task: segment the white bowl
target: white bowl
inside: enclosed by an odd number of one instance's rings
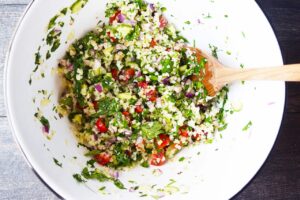
[[[140,195],[138,191],[152,195],[159,195],[156,189],[164,187],[172,179],[176,180],[175,186],[181,189],[177,192],[173,190],[173,195],[166,194],[164,199],[194,199],[198,197],[202,199],[228,199],[242,189],[257,172],[267,157],[274,143],[280,126],[284,106],[285,88],[283,82],[273,82],[261,81],[241,83],[236,83],[230,86],[229,100],[232,104],[242,106],[243,110],[228,116],[228,128],[222,132],[222,140],[217,134],[215,143],[208,145],[199,145],[183,150],[174,160],[161,167],[153,174],[154,167],[147,169],[139,167],[125,172],[121,172],[120,178],[127,188],[135,185],[127,181],[132,179],[142,186],[136,193],[118,189],[111,183],[99,183],[92,181],[82,184],[77,183],[72,176],[83,168],[87,159],[83,155],[84,149],[77,147],[77,143],[69,127],[69,123],[67,119],[54,120],[52,106],[57,103],[59,91],[59,80],[50,70],[57,65],[58,59],[62,57],[66,49],[74,39],[62,44],[49,60],[42,65],[40,70],[44,71],[46,77],[38,80],[34,77],[31,86],[27,83],[34,66],[34,54],[46,33],[46,28],[50,18],[63,8],[70,5],[70,1],[52,0],[36,0],[29,5],[19,24],[10,47],[7,59],[5,77],[5,98],[10,124],[16,139],[30,164],[43,180],[55,191],[61,196],[67,199],[138,199]],[[229,0],[225,1],[191,0],[161,1],[167,9],[168,19],[176,25],[180,31],[184,27],[183,34],[191,41],[195,40],[196,46],[209,52],[209,43],[219,47],[219,60],[228,66],[237,67],[242,63],[247,67],[274,66],[282,64],[282,58],[278,44],[270,25],[260,9],[254,1]],[[63,41],[74,32],[76,39],[96,25],[99,19],[103,19],[106,1],[90,0],[83,9],[73,16],[76,22],[71,26],[66,23],[62,35]],[[50,105],[42,107],[44,115],[49,118],[51,127],[55,132],[51,140],[48,140],[42,132],[40,123],[33,116],[40,103],[42,95],[38,95],[37,90],[46,89],[53,92]],[[243,127],[251,120],[253,124],[249,130],[242,131]],[[106,186],[106,195],[97,190],[100,186]],[[53,157],[62,163],[62,168],[54,164]],[[187,157],[183,162],[177,162],[181,156]],[[154,189],[148,188],[156,183]],[[190,20],[190,25],[183,23]],[[32,103],[35,96],[37,101]],[[70,20],[68,15],[65,20]],[[40,71],[33,76],[38,76]],[[43,46],[42,51],[47,47]]]

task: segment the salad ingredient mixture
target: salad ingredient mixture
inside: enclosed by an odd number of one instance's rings
[[[205,72],[206,58],[197,59],[194,52],[187,47],[187,41],[166,18],[162,13],[167,9],[158,4],[148,4],[141,0],[113,0],[107,4],[106,11],[107,23],[101,23],[93,30],[70,46],[64,58],[60,60],[59,69],[65,81],[65,89],[60,100],[59,109],[61,113],[67,115],[74,127],[79,143],[88,149],[87,155],[101,165],[116,169],[133,166],[137,164],[146,167],[150,165],[159,166],[164,164],[183,148],[194,143],[211,143],[215,132],[226,127],[224,119],[224,108],[227,98],[227,88],[223,89],[214,97],[209,97],[201,81]]]

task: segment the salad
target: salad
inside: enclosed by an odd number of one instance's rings
[[[192,49],[188,48],[188,42],[167,19],[164,15],[166,9],[159,4],[149,4],[141,0],[112,0],[107,5],[105,14],[107,18],[105,22],[99,22],[98,26],[70,46],[64,58],[60,60],[58,68],[65,83],[65,89],[59,101],[59,113],[67,115],[74,128],[74,132],[80,144],[87,148],[86,155],[101,165],[116,169],[138,165],[145,167],[150,165],[161,166],[182,149],[196,143],[212,143],[216,131],[226,128],[224,108],[227,98],[227,92],[226,88],[213,97],[208,96],[202,82],[205,71],[206,59],[197,57]]]

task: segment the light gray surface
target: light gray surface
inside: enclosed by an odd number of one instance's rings
[[[13,32],[19,19],[30,0],[0,0],[0,199],[14,199],[23,200],[46,199],[58,199],[38,178],[30,168],[23,157],[21,152],[18,147],[13,138],[8,123],[4,104],[3,91],[3,76],[5,57],[8,48],[9,42],[13,34]]]

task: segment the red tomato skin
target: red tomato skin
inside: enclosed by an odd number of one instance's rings
[[[189,136],[188,132],[185,128],[181,127],[180,129],[179,127],[179,134],[184,137],[188,137]]]
[[[159,144],[158,145],[158,149],[163,149],[169,145],[170,144],[170,140],[169,135],[165,134],[161,134],[160,133],[159,138],[162,142]]]
[[[146,89],[148,85],[146,81],[142,81],[138,83],[138,86],[141,88]]]
[[[114,68],[112,70],[111,68],[111,73],[113,78],[116,80],[118,80],[118,76],[119,72],[118,69]]]
[[[122,13],[121,12],[120,10],[117,10],[115,14],[109,18],[109,23],[112,24],[113,22],[114,21],[115,21],[118,15]]]
[[[160,24],[159,27],[161,28],[165,28],[168,24],[168,23],[167,19],[163,16],[161,15],[159,19]]]
[[[153,37],[150,43],[150,47],[152,47],[152,48],[156,46],[157,44],[157,43]]]
[[[101,118],[99,118],[96,122],[96,126],[98,130],[100,133],[104,133],[107,132],[108,129],[107,128],[105,124]]]
[[[154,90],[150,90],[146,95],[151,102],[155,102],[157,98],[156,91]]]
[[[104,166],[105,165],[109,163],[111,158],[112,157],[108,154],[104,152],[99,154],[98,154],[94,156],[94,158],[97,162],[99,164]]]
[[[143,111],[143,109],[141,105],[137,105],[135,108],[135,111],[138,113],[142,113]]]
[[[132,76],[133,78],[135,74],[135,70],[133,68],[129,68],[127,69],[126,69],[124,73],[126,80],[128,80],[132,78]]]
[[[150,164],[154,166],[161,166],[165,164],[166,163],[166,159],[164,153],[162,152],[160,152],[156,154],[152,154],[152,155],[151,159]]]

